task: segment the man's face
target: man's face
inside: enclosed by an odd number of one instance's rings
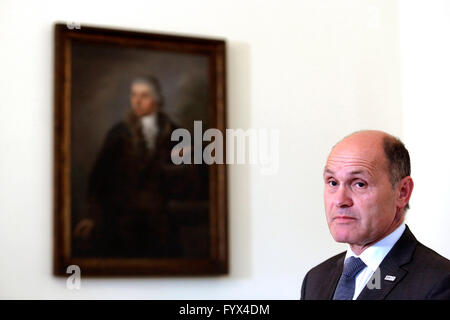
[[[141,117],[145,115],[154,113],[157,109],[157,105],[153,97],[151,89],[148,84],[144,83],[133,83],[131,87],[130,100],[131,106],[135,114],[139,117]]]
[[[336,145],[331,152],[327,161],[324,172],[324,198],[327,222],[331,233],[335,241],[348,243],[358,246],[363,246],[377,241],[391,232],[399,225],[396,202],[396,191],[392,187],[388,174],[388,166],[382,145],[382,139],[380,135],[361,132],[353,135],[345,139]]]

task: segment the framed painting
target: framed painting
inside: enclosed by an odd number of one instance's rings
[[[200,150],[204,145],[201,132],[213,127],[225,133],[225,41],[220,40],[79,26],[75,28],[65,24],[55,24],[54,100],[54,275],[65,275],[69,266],[78,266],[83,276],[194,275],[219,275],[228,273],[228,251],[226,171],[225,164],[208,164],[203,161],[176,161],[194,158],[194,150]],[[180,136],[188,134],[193,138],[180,144]]]

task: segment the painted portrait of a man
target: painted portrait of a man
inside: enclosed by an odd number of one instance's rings
[[[88,187],[88,197],[89,217],[79,221],[73,233],[86,249],[79,251],[83,254],[111,257],[169,257],[183,254],[179,236],[169,213],[170,202],[175,200],[184,201],[201,200],[202,191],[207,190],[207,177],[200,166],[176,166],[171,163],[171,152],[181,152],[173,148],[175,144],[171,139],[171,134],[178,127],[162,109],[163,99],[159,81],[152,76],[134,78],[130,85],[130,109],[124,120],[114,125],[109,131],[90,175]]]
[[[193,136],[199,122],[204,131],[215,127],[224,130],[224,41],[86,27],[79,30],[69,30],[63,25],[56,25],[55,70],[56,118],[55,151],[55,274],[63,274],[68,265],[78,265],[86,275],[222,274],[227,271],[226,181],[224,165],[188,162],[178,163],[173,158],[194,158],[195,147],[203,148],[203,141],[180,144],[180,132]]]

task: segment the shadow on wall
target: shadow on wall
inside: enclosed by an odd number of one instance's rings
[[[250,165],[236,165],[230,164],[228,168],[229,229],[230,267],[230,276],[234,278],[250,278],[252,274],[252,255],[251,204],[251,169]],[[227,42],[227,64],[228,68],[227,73],[227,106],[228,110],[227,119],[227,128],[234,129],[241,128],[245,130],[251,127],[251,65],[250,61],[251,51],[250,47],[247,43],[239,42]]]

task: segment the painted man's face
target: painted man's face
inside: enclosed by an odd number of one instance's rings
[[[148,84],[144,83],[133,83],[131,87],[130,100],[131,106],[135,114],[140,117],[156,112],[158,107],[155,101],[152,89]]]

